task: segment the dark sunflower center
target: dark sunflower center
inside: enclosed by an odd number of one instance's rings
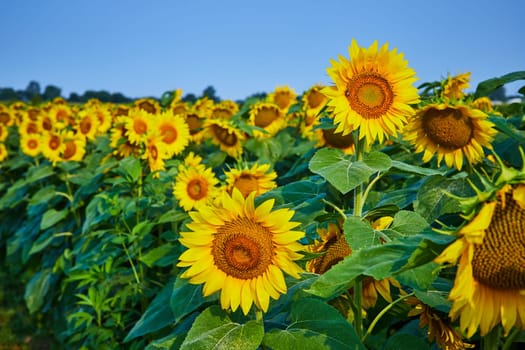
[[[40,132],[39,131],[39,129],[36,123],[32,122],[29,122],[26,127],[26,133],[31,134]]]
[[[227,109],[220,108],[216,108],[213,112],[213,116],[218,119],[229,119],[231,118],[233,114],[231,110]]]
[[[325,253],[320,257],[315,259],[312,265],[312,269],[314,273],[323,274],[328,270],[334,265],[343,260],[346,256],[350,255],[352,251],[347,242],[343,234],[338,234],[329,240],[325,243],[324,248]]]
[[[147,131],[147,123],[142,120],[138,119],[134,121],[133,126],[134,130],[136,134],[141,135],[145,134]]]
[[[478,245],[474,245],[474,253],[472,263],[473,275],[476,280],[488,286],[499,289],[525,289],[525,210],[520,207],[512,198],[512,194],[506,194],[505,203],[504,207],[500,201],[496,206],[491,222],[485,233],[482,244]]]
[[[140,109],[152,114],[153,114],[157,113],[157,109],[155,105],[149,101],[141,101],[138,105],[137,107]]]
[[[50,118],[49,117],[45,117],[42,122],[42,127],[43,129],[48,131],[52,130],[53,126]]]
[[[258,182],[256,177],[249,174],[242,174],[235,180],[234,185],[243,195],[245,198],[253,191],[257,191],[258,189]]]
[[[255,222],[249,218],[243,217],[226,223],[218,229],[212,244],[212,253],[216,266],[228,275],[240,279],[251,279],[262,275],[267,271],[267,267],[272,263],[273,249],[272,234],[268,229]]]
[[[163,143],[170,144],[176,141],[178,135],[177,134],[177,130],[171,125],[167,124],[163,124],[160,128]]]
[[[65,148],[63,156],[63,158],[67,160],[68,159],[72,158],[76,153],[77,147],[74,141],[67,141],[65,144]]]
[[[388,81],[381,76],[373,73],[361,73],[363,74],[356,75],[348,84],[345,91],[345,95],[352,109],[366,119],[376,119],[381,117],[388,111],[392,104],[394,99],[394,94]]]
[[[352,134],[348,134],[343,136],[342,133],[334,133],[335,129],[322,129],[323,136],[327,145],[335,148],[344,149],[351,147],[353,144],[353,138]]]
[[[61,142],[59,137],[55,135],[52,135],[49,140],[49,142],[48,144],[50,149],[53,150],[57,150],[60,146]]]
[[[158,150],[156,146],[157,145],[151,145],[149,148],[149,150],[151,157],[153,160],[157,160],[158,158]]]
[[[27,143],[28,148],[33,149],[39,148],[38,147],[38,141],[37,141],[34,139],[29,139]]]
[[[89,117],[84,117],[81,121],[80,126],[80,130],[82,134],[88,134],[90,131],[92,127],[92,123]]]
[[[293,97],[292,95],[286,92],[280,92],[282,93],[278,93],[274,96],[274,100],[277,105],[282,109],[286,108],[290,103],[292,101]]]
[[[0,112],[0,124],[7,124],[10,120],[10,114],[9,114],[5,112]]]
[[[279,117],[279,113],[277,109],[271,108],[261,108],[256,114],[254,118],[254,125],[263,128],[268,126],[273,122]]]
[[[190,114],[186,116],[186,121],[189,127],[190,133],[192,135],[196,134],[201,130],[202,122],[201,118],[194,114]]]
[[[308,94],[307,99],[308,108],[314,109],[320,107],[320,105],[326,101],[326,97],[323,94],[316,90],[313,90]]]
[[[207,195],[208,185],[205,181],[203,181],[200,179],[192,179],[192,180],[188,182],[187,189],[187,193],[190,198],[194,200],[199,200],[203,198]]]
[[[461,111],[453,108],[446,108],[442,110],[432,108],[423,114],[422,126],[424,131],[429,138],[436,144],[447,149],[454,150],[459,149],[467,145],[471,140],[473,133],[473,126],[472,121],[461,113]]]
[[[219,141],[223,144],[230,147],[236,145],[238,141],[237,135],[229,130],[218,125],[213,125],[212,128],[214,134]]]

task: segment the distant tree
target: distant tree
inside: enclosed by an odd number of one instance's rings
[[[197,97],[193,94],[191,93],[187,93],[182,99],[182,101],[186,102],[193,103],[197,100]]]
[[[214,87],[212,86],[208,86],[207,88],[203,90],[202,97],[207,97],[217,103],[218,101],[219,103],[220,99],[217,95],[216,97],[216,91]]]
[[[111,101],[109,102],[116,103],[128,103],[132,101],[132,99],[125,96],[121,93],[112,93],[110,99],[111,97]]]
[[[53,85],[47,85],[44,90],[42,97],[44,100],[48,101],[52,100],[57,97],[60,97],[61,95],[61,89]]]
[[[0,101],[13,101],[19,99],[18,95],[14,89],[12,88],[0,88]]]
[[[78,103],[82,102],[81,98],[77,93],[73,92],[71,92],[67,100],[70,102],[77,103]]]
[[[26,88],[26,92],[29,98],[31,98],[37,95],[39,95],[41,94],[41,90],[40,85],[38,82],[34,81],[30,81],[27,87]]]

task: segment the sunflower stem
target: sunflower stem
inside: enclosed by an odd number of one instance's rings
[[[509,350],[515,339],[518,335],[519,335],[520,331],[518,328],[514,328],[511,332],[509,336],[505,339],[505,342],[502,348],[502,350]]]
[[[500,338],[500,329],[499,327],[495,327],[487,334],[482,338],[482,350],[492,350],[500,348],[498,346]]]
[[[361,339],[363,334],[363,329],[362,306],[362,281],[358,281],[356,280],[354,284],[354,295],[353,299],[356,306],[354,317],[354,327],[356,331],[357,336]]]

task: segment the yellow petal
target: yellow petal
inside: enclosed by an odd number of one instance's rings
[[[245,315],[247,315],[250,309],[253,302],[253,299],[250,287],[250,281],[246,280],[242,283],[241,296],[241,307],[244,314]]]

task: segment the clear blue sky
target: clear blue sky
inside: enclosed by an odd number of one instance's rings
[[[82,93],[87,89],[122,93],[130,97],[159,96],[165,91],[181,88],[183,92],[199,94],[209,85],[213,85],[221,99],[242,99],[256,92],[271,92],[276,86],[288,85],[300,93],[315,83],[331,84],[326,72],[330,60],[340,54],[348,56],[348,46],[354,37],[361,46],[369,46],[376,38],[380,44],[387,42],[404,54],[422,82],[438,80],[448,75],[472,71],[472,89],[482,80],[525,69],[525,48],[523,19],[525,4],[523,0],[483,0],[391,1],[381,0],[341,1],[302,0],[231,1],[171,0],[1,0],[0,6],[0,86],[24,90],[31,79],[38,81],[43,89],[47,85],[57,85],[66,97],[72,92]],[[517,90],[523,83],[507,85],[507,93]]]

